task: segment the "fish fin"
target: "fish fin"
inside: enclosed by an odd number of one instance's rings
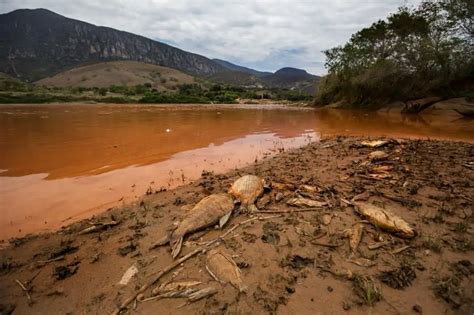
[[[169,243],[169,237],[167,236],[166,236],[162,237],[162,238],[158,240],[150,246],[150,250],[160,246],[167,245],[165,244]]]
[[[176,241],[171,244],[172,250],[172,256],[174,260],[179,254],[181,250],[182,245],[184,236],[180,236]]]
[[[229,212],[219,219],[219,227],[222,229],[224,225],[228,222],[232,213],[232,211],[229,211]]]

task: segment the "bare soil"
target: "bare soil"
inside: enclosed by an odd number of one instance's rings
[[[214,174],[203,171],[202,178],[191,184],[168,191],[151,191],[139,202],[125,207],[112,209],[101,215],[71,225],[57,232],[14,239],[1,251],[0,292],[0,314],[111,314],[125,300],[155,278],[158,272],[173,263],[168,245],[150,251],[149,246],[159,239],[201,199],[210,193],[225,192],[234,180],[246,173],[259,175],[274,183],[286,183],[265,192],[258,202],[260,210],[277,212],[252,215],[278,218],[256,220],[238,227],[213,246],[229,254],[240,268],[245,290],[241,292],[231,285],[218,282],[206,271],[206,253],[200,253],[179,265],[144,292],[144,298],[151,297],[151,289],[167,281],[200,281],[202,287],[212,287],[218,290],[217,294],[188,304],[184,298],[171,298],[132,303],[121,312],[135,314],[309,314],[321,313],[382,314],[472,314],[474,310],[473,253],[474,145],[460,142],[405,140],[393,141],[384,147],[376,149],[360,146],[362,138],[331,138],[260,161],[251,166],[224,174]],[[404,219],[416,229],[417,237],[410,239],[400,238],[373,225],[358,215],[348,202],[355,196],[391,211]],[[252,216],[236,212],[222,230],[213,227],[186,237],[180,258]],[[286,205],[286,200],[298,195],[328,203],[326,207],[303,212],[289,211],[296,209]],[[348,232],[357,224],[363,225],[362,241],[354,251],[349,248]],[[386,160],[368,163],[368,153],[379,149],[389,154]],[[117,283],[132,265],[139,269],[126,286]],[[94,225],[89,233],[78,233]]]

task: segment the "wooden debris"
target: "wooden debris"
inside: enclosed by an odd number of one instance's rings
[[[123,275],[121,279],[118,283],[118,284],[123,286],[127,285],[130,281],[138,272],[137,266],[133,265],[130,267],[129,267]]]
[[[349,232],[349,246],[350,248],[352,253],[355,253],[362,239],[363,233],[363,228],[362,224],[356,224]]]
[[[395,249],[391,251],[391,254],[398,254],[408,249],[409,248],[411,247],[408,245],[404,246],[403,246],[399,248]]]
[[[202,284],[202,282],[198,281],[178,281],[174,282],[169,282],[161,284],[160,286],[152,290],[152,295],[156,295],[163,294],[168,292],[177,291],[193,287]]]
[[[21,288],[25,293],[28,300],[28,304],[30,304],[32,302],[31,295],[30,296],[29,291],[21,281],[17,279],[15,279],[15,281]]]
[[[300,207],[322,207],[327,206],[327,202],[316,201],[311,199],[300,197],[295,197],[297,198],[292,198],[287,201],[287,204],[291,206]]]
[[[369,268],[374,266],[378,263],[377,262],[364,258],[359,258],[357,259],[349,259],[348,262],[352,263],[361,267],[364,267]]]
[[[92,226],[89,227],[84,229],[77,233],[80,235],[92,233],[104,230],[110,227],[112,227],[117,225],[121,222],[115,221],[108,221],[110,222],[98,223],[92,223]]]
[[[384,246],[390,244],[387,242],[380,242],[376,243],[368,245],[368,248],[371,250],[375,250],[380,248]]]

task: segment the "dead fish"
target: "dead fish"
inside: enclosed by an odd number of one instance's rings
[[[241,177],[234,182],[230,188],[228,192],[241,202],[240,208],[248,212],[253,212],[258,210],[255,204],[256,200],[263,194],[264,190],[265,183],[264,179],[254,175],[246,175]]]
[[[234,206],[234,202],[231,195],[224,193],[220,193],[218,194],[213,194],[204,198],[195,205],[193,209],[186,213],[184,219],[180,222],[175,230],[171,234],[171,236],[167,236],[154,243],[151,248],[167,244],[169,241],[172,251],[172,257],[175,258],[179,255],[182,245],[183,239],[185,235],[218,223],[220,227],[223,227],[230,217]]]
[[[377,148],[382,147],[390,143],[390,141],[388,140],[377,140],[373,141],[363,141],[362,140],[361,145],[365,147]]]
[[[352,253],[355,253],[362,239],[363,233],[363,226],[360,224],[356,224],[349,232],[349,245]]]
[[[379,207],[372,204],[368,202],[353,202],[357,212],[368,219],[370,223],[380,228],[388,231],[405,238],[414,238],[417,234],[416,230],[409,225],[406,221],[394,214],[390,211]]]
[[[243,285],[239,268],[234,261],[230,255],[222,251],[218,250],[212,250],[207,254],[207,259],[206,268],[213,278],[214,278],[220,282],[229,283],[233,286],[238,289],[242,292],[245,289]]]
[[[288,205],[298,207],[323,207],[327,205],[327,203],[326,202],[316,201],[311,199],[300,197],[296,197],[288,200],[287,203]]]
[[[388,156],[390,155],[383,151],[372,151],[368,156],[368,158],[372,161],[378,161],[383,160],[388,158]]]

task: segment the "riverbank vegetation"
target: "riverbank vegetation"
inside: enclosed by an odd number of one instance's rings
[[[471,0],[446,0],[432,1],[424,0],[418,7],[412,8],[404,6],[385,20],[380,20],[352,35],[351,39],[344,45],[325,51],[328,74],[320,83],[315,100],[316,105],[325,105],[333,103],[339,103],[351,106],[366,106],[397,101],[401,101],[435,95],[448,97],[459,96],[473,96],[474,56],[474,30],[473,26],[474,4]]]
[[[298,102],[311,100],[311,95],[287,89],[273,89],[246,88],[229,85],[204,83],[196,84],[183,84],[178,86],[172,91],[159,91],[148,84],[142,84],[131,86],[121,86],[115,85],[105,88],[94,87],[90,88],[80,87],[48,87],[29,84],[6,77],[0,77],[0,103],[8,104],[17,103],[41,103],[64,102],[88,102],[111,103],[161,103],[230,104],[237,103],[241,100],[253,100],[268,99],[278,101],[287,101]]]

